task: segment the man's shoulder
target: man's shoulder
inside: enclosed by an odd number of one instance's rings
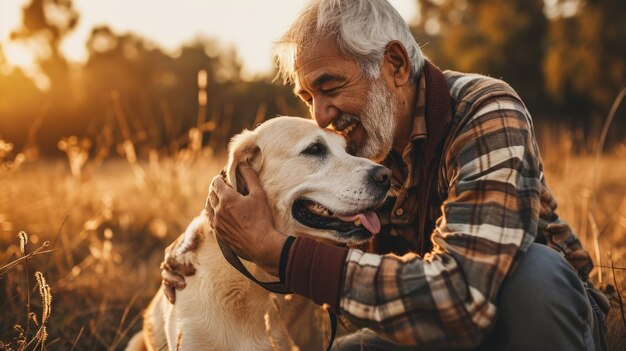
[[[447,81],[451,96],[455,101],[459,102],[463,101],[470,104],[478,102],[490,97],[505,96],[512,97],[521,101],[518,95],[510,85],[499,79],[475,73],[463,73],[446,69],[443,73]]]
[[[532,131],[532,119],[521,99],[511,86],[502,80],[478,74],[469,74],[452,71],[445,71],[444,75],[449,86],[450,94],[454,103],[453,117],[446,145],[459,141],[473,140],[484,134],[484,130],[491,130],[492,136],[498,133],[508,133],[510,128],[517,130]]]

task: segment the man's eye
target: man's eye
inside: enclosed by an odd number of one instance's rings
[[[321,91],[325,94],[330,95],[335,94],[337,93],[339,88],[337,87],[333,87],[335,88],[324,89]]]
[[[322,156],[326,154],[327,150],[325,145],[319,142],[317,142],[309,146],[304,150],[302,152],[303,154],[315,156]]]

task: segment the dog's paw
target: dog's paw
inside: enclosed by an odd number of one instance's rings
[[[175,303],[175,289],[181,290],[186,287],[185,276],[192,276],[196,271],[192,261],[196,250],[205,238],[208,227],[207,217],[203,213],[192,221],[187,228],[184,233],[165,249],[165,255],[164,260],[160,266],[164,292],[167,298],[171,303]]]

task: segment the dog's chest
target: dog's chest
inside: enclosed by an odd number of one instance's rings
[[[265,313],[273,317],[269,321],[275,325],[269,329],[276,340],[285,340],[280,334],[280,327],[275,317],[276,311],[267,292],[250,281],[224,261],[220,253],[198,252],[203,256],[194,263],[197,268],[196,274],[186,279],[187,285],[185,289],[177,292],[176,313],[176,328],[169,333],[183,332],[183,349],[222,350],[271,350],[272,348],[265,330]],[[287,308],[283,312],[288,321],[294,313],[292,308]]]
[[[196,290],[190,278],[187,288],[182,291],[193,290],[200,291],[200,294],[181,296],[177,304],[177,315],[186,317],[178,319],[178,333],[181,329],[190,341],[189,343],[183,342],[184,349],[213,350],[273,350],[265,330],[265,313],[270,314],[270,332],[279,343],[286,338],[280,334],[281,327],[275,315],[276,311],[266,293],[264,297],[251,295],[249,290],[236,287],[217,286],[207,282],[202,286],[209,287],[205,290],[201,289]],[[293,312],[289,309],[283,312],[293,316]]]

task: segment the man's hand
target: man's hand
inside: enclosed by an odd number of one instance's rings
[[[239,256],[258,265],[272,275],[278,276],[278,270],[281,251],[287,236],[279,232],[274,227],[272,214],[266,199],[266,195],[260,184],[255,172],[247,163],[241,163],[238,170],[248,190],[248,195],[242,195],[226,184],[222,176],[217,176],[213,179],[209,196],[209,202],[214,212],[213,224],[217,235]]]

